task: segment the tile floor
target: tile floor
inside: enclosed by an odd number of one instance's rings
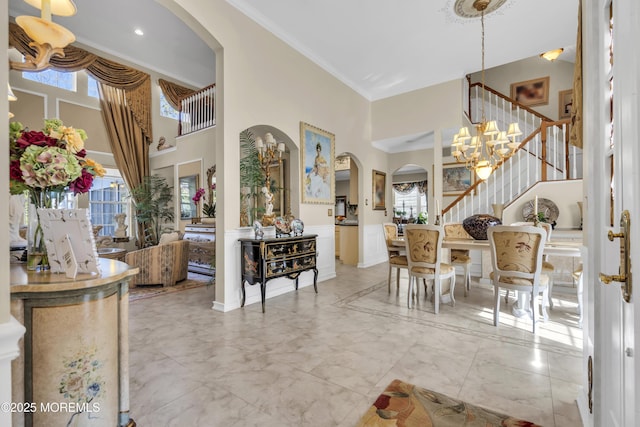
[[[257,303],[225,314],[211,310],[213,287],[203,287],[132,302],[130,306],[130,372],[131,415],[140,427],[181,426],[289,426],[294,427],[353,426],[391,379],[396,378],[547,426],[582,426],[575,401],[580,389],[582,332],[577,326],[575,294],[556,285],[555,309],[550,312],[550,321],[540,326],[537,336],[532,336],[530,320],[515,319],[503,302],[500,327],[492,326],[492,288],[473,282],[470,296],[463,297],[462,278],[458,277],[455,307],[441,305],[440,314],[434,315],[432,303],[421,292],[413,309],[406,309],[406,278],[401,278],[400,292],[386,292],[387,263],[362,270],[337,263],[337,278],[320,283],[317,296],[312,286],[267,300],[265,315]]]

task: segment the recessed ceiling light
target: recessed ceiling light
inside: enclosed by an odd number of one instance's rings
[[[144,33],[140,28],[136,28],[134,31],[135,34],[140,36],[144,35]]]

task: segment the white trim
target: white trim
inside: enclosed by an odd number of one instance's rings
[[[85,108],[92,109],[98,111],[102,111],[102,110],[99,105],[97,107],[95,106],[88,105],[80,102],[68,100],[68,99],[57,97],[56,102],[56,107],[59,114],[60,108],[60,103],[63,102],[72,105],[79,106]],[[95,99],[86,94],[85,95],[85,96],[90,97],[88,98]],[[78,94],[77,89],[74,93]],[[99,99],[96,101],[99,102]]]
[[[19,356],[20,352],[18,342],[22,337],[26,331],[25,327],[21,324],[12,316],[8,322],[0,324],[0,363],[4,363],[12,360]]]

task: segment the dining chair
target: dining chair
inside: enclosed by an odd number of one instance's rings
[[[398,238],[398,226],[394,223],[383,223],[383,228],[389,260],[388,277],[388,291],[390,294],[390,284],[392,268],[396,268],[396,291],[399,292],[399,284],[400,272],[403,268],[408,270],[408,264],[407,257],[400,253],[403,249],[402,247],[394,246],[392,243],[393,240]]]
[[[454,249],[450,249],[450,265],[454,267],[462,267],[464,272],[464,296],[466,297],[470,290],[471,274],[471,266],[472,262],[469,254],[470,250]],[[444,225],[445,238],[450,239],[465,239],[474,240],[466,231],[461,223],[449,223]]]
[[[542,272],[549,276],[549,284],[548,297],[549,307],[553,309],[552,293],[554,281],[555,267],[552,263],[548,262],[548,256],[543,254],[543,261]],[[543,222],[539,222],[538,225],[543,228],[544,228],[547,233],[547,237],[546,240],[547,242],[551,240],[551,236],[552,228],[551,224]],[[532,222],[517,222],[510,224],[515,226],[532,225],[536,225]],[[508,291],[506,297],[508,299]]]
[[[455,270],[451,265],[441,262],[442,243],[444,235],[444,227],[424,224],[406,224],[404,234],[409,276],[408,305],[410,309],[413,292],[413,284],[416,278],[433,281],[433,297],[435,313],[438,315],[441,298],[443,303],[450,301],[453,307],[455,303],[454,293],[455,285]],[[448,279],[449,285],[448,289],[443,288],[442,283],[443,279]],[[418,293],[418,287],[416,283],[416,298]],[[425,293],[427,293],[426,284],[425,285]]]
[[[548,301],[548,289],[549,277],[542,273],[542,259],[543,251],[546,240],[546,230],[540,227],[530,226],[494,226],[488,228],[487,233],[490,246],[492,269],[490,277],[494,287],[494,326],[498,326],[500,309],[500,288],[530,293],[530,301],[533,324],[533,331],[535,335],[537,318],[536,313],[538,304],[537,298],[541,292],[543,297],[541,302],[544,321],[548,319],[546,308]]]

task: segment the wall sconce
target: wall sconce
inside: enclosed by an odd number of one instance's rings
[[[10,69],[22,71],[40,71],[50,67],[50,58],[54,55],[64,57],[64,47],[76,40],[73,33],[61,25],[52,22],[51,15],[66,16],[74,16],[78,10],[72,0],[24,0],[28,4],[41,10],[41,18],[25,15],[16,17],[16,22],[33,41],[28,45],[36,50],[36,56],[25,55],[25,63],[10,61]]]
[[[552,62],[556,60],[563,52],[564,48],[559,48],[542,53],[538,56]]]

